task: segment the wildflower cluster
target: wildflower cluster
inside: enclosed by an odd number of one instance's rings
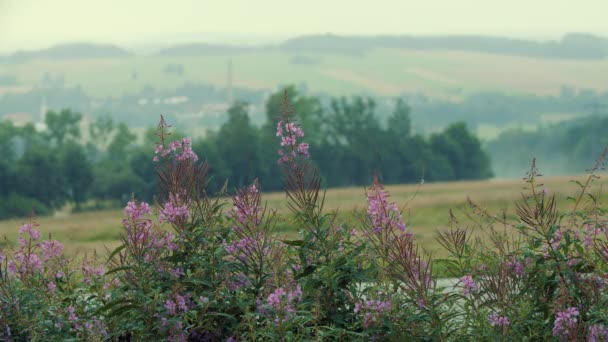
[[[362,324],[365,329],[378,324],[383,318],[391,309],[391,301],[371,300],[367,300],[356,304],[354,309],[354,313],[362,316]]]
[[[294,160],[299,155],[307,158],[310,157],[309,148],[309,143],[299,143],[298,138],[304,137],[304,133],[299,125],[294,122],[289,122],[290,118],[286,116],[285,120],[278,121],[276,131],[276,136],[281,138],[280,147],[278,153],[280,157],[278,161],[279,164]]]
[[[470,293],[476,292],[478,289],[477,285],[473,279],[471,275],[467,275],[461,278],[462,286],[462,291],[463,295],[468,296],[472,294]]]
[[[39,242],[41,233],[35,228],[39,225],[33,222],[23,224],[19,230],[20,237],[18,237],[19,247],[12,255],[8,255],[7,272],[17,275],[23,278],[29,276],[36,272],[43,272],[45,265],[49,266],[53,259],[58,267],[59,259],[63,250],[63,245],[59,242],[55,240],[47,240]],[[0,254],[0,264],[4,257]]]
[[[189,215],[189,201],[182,195],[171,193],[169,195],[169,200],[164,204],[162,209],[159,215],[159,222],[166,222],[175,223],[182,222],[188,219]]]
[[[509,325],[510,323],[507,317],[505,316],[500,316],[499,314],[493,313],[488,316],[488,319],[490,323],[490,325],[498,327],[505,327]]]
[[[562,311],[558,311],[555,315],[555,320],[553,326],[553,335],[561,340],[569,340],[570,337],[576,336],[575,333],[578,320],[579,312],[576,307],[571,307]]]
[[[159,161],[159,156],[165,158],[174,153],[176,161],[177,160],[185,161],[190,160],[194,162],[198,161],[198,157],[192,149],[192,140],[189,138],[184,138],[180,141],[172,141],[166,149],[162,144],[157,144],[154,151],[155,155],[153,159],[156,163]]]
[[[341,223],[337,212],[324,212],[320,173],[309,158],[308,145],[300,140],[305,135],[288,110],[277,126],[277,136],[281,138],[280,162],[290,216],[267,209],[257,180],[237,191],[227,212],[223,213],[222,193],[210,198],[205,189],[207,170],[206,163],[198,163],[188,138],[165,144],[164,123],[160,125],[161,143],[156,146],[155,160],[165,160],[159,171],[159,191],[155,208],[144,202],[130,201],[125,205],[121,244],[105,258],[67,258],[57,240],[41,240],[41,233],[33,220],[21,226],[15,248],[0,250],[0,340],[91,340],[239,341],[244,340],[429,340],[460,341],[478,337],[482,340],[608,340],[608,289],[605,285],[608,272],[608,219],[596,200],[583,209],[581,202],[594,176],[584,183],[571,211],[559,214],[555,199],[545,191],[537,191],[534,168],[528,177],[529,191],[517,205],[515,215],[492,215],[470,201],[468,214],[478,233],[488,236],[471,239],[470,230],[450,214],[450,230],[438,233],[437,240],[445,250],[441,258],[431,258],[406,227],[401,211],[377,178],[365,193],[368,203],[355,228]],[[295,233],[277,233],[277,225],[288,225]]]
[[[154,260],[159,254],[166,250],[174,250],[178,247],[174,242],[174,235],[170,232],[162,232],[154,228],[152,219],[148,217],[151,213],[148,203],[142,202],[138,205],[135,201],[129,201],[125,209],[125,217],[123,220],[123,224],[125,231],[124,241],[126,246],[132,250],[132,256],[140,257],[147,262]],[[166,217],[161,212],[161,218]]]
[[[268,295],[264,304],[259,306],[258,307],[258,311],[262,313],[268,314],[269,308],[272,312],[274,317],[275,323],[278,323],[288,321],[295,316],[297,305],[301,302],[302,292],[300,285],[298,285],[292,289],[286,289],[281,286]]]
[[[402,232],[405,232],[406,228],[402,215],[398,208],[396,203],[388,203],[388,193],[384,190],[384,186],[377,181],[375,181],[372,187],[368,190],[367,195],[368,205],[367,212],[371,222],[373,233],[380,233],[384,230],[393,230],[397,229]]]

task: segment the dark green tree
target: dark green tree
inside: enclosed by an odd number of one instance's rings
[[[59,153],[59,161],[62,173],[65,180],[66,190],[70,198],[75,204],[78,210],[81,204],[88,199],[89,191],[93,181],[93,169],[91,163],[88,159],[83,147],[73,142],[69,142],[60,148]]]
[[[255,172],[259,166],[258,153],[258,136],[257,129],[251,125],[248,114],[248,104],[236,101],[228,110],[228,121],[222,125],[216,138],[216,143],[219,153],[222,157],[229,173],[227,178],[231,187],[240,188],[252,181],[256,176]]]
[[[479,140],[468,131],[466,124],[461,122],[450,125],[443,133],[432,135],[430,141],[432,150],[435,158],[442,156],[447,160],[452,170],[451,174],[446,174],[444,180],[460,180],[483,179],[490,178],[493,174],[491,168],[489,156],[482,150]]]
[[[70,198],[67,191],[66,177],[62,173],[61,163],[56,153],[56,151],[43,145],[40,145],[33,148],[28,148],[21,159],[16,164],[17,185],[15,188],[15,192],[23,196],[34,198],[43,203],[50,208],[58,209]]]
[[[68,109],[63,109],[59,113],[52,111],[47,112],[45,119],[45,123],[47,127],[47,136],[49,141],[57,145],[62,145],[66,139],[75,139],[80,138],[80,129],[79,125],[81,120],[82,115],[80,113],[74,112]]]

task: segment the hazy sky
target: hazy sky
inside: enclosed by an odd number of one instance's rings
[[[162,44],[168,44],[175,40],[209,40],[228,39],[227,43],[260,42],[305,33],[322,33],[375,34],[379,33],[428,34],[465,33],[541,37],[557,37],[565,32],[582,31],[608,35],[608,0],[366,0],[173,0],[167,1],[145,0],[0,0],[0,50],[5,51],[22,48],[45,47],[59,42],[80,41],[112,42],[125,45],[157,41]]]

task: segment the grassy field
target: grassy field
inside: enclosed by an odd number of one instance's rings
[[[468,94],[480,91],[500,91],[511,93],[557,94],[563,85],[602,90],[606,87],[604,75],[608,74],[608,60],[559,60],[497,55],[468,52],[389,49],[375,49],[361,56],[308,53],[301,54],[318,62],[311,65],[301,65],[290,63],[295,54],[278,51],[261,52],[236,55],[215,55],[187,58],[175,58],[151,56],[139,56],[130,58],[70,61],[48,61],[40,60],[19,64],[0,64],[0,74],[14,74],[18,79],[19,89],[26,90],[38,83],[46,72],[56,75],[63,74],[68,85],[80,85],[90,96],[99,98],[137,92],[147,85],[160,89],[172,89],[187,82],[205,82],[221,87],[226,85],[227,60],[231,59],[233,63],[234,85],[238,87],[273,89],[286,80],[296,84],[304,82],[312,89],[339,95],[364,92],[374,93],[378,95],[397,95],[403,92],[418,92],[437,97],[458,100]],[[181,63],[185,69],[185,76],[168,75],[162,71],[168,63]],[[131,78],[135,71],[137,79]]]
[[[414,185],[399,185],[387,187],[391,194],[390,200],[405,206],[405,213],[408,229],[412,231],[422,247],[441,255],[434,240],[435,232],[446,228],[451,208],[461,221],[463,227],[467,226],[467,197],[486,208],[490,213],[498,213],[505,209],[509,215],[514,215],[514,201],[520,199],[522,189],[526,184],[522,181],[507,181],[493,180],[489,181],[457,182],[425,184],[420,186]],[[121,229],[122,210],[112,210],[77,214],[58,217],[42,217],[37,219],[43,235],[50,235],[64,243],[68,252],[105,253],[105,247],[112,248],[118,245],[118,240]],[[340,209],[341,213],[339,219],[347,224],[349,229],[358,227],[353,211],[366,209],[365,188],[328,189],[326,196],[326,210]],[[567,197],[577,194],[578,186],[569,180],[583,181],[584,176],[541,178],[550,193],[556,195],[560,209],[566,209],[572,206]],[[269,208],[276,208],[283,219],[278,226],[280,233],[292,237],[298,234],[290,228],[288,222],[289,213],[285,205],[285,195],[281,193],[268,193],[263,198],[268,204]],[[16,243],[18,228],[26,219],[0,221],[0,236],[6,236],[10,244]],[[591,193],[596,193],[608,182],[602,179],[592,184]],[[599,199],[608,200],[608,195],[601,195]]]

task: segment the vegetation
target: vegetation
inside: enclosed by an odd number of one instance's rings
[[[608,127],[608,118],[600,116],[592,116],[545,126],[533,131],[528,131],[521,129],[511,129],[501,133],[497,139],[488,143],[484,146],[491,155],[498,156],[491,161],[496,171],[498,169],[503,177],[515,175],[527,161],[530,155],[545,156],[539,163],[549,174],[554,175],[560,172],[570,173],[577,172],[577,165],[588,165],[601,153],[602,147],[608,145],[608,140],[604,133]]]
[[[124,123],[116,124],[108,117],[100,117],[90,126],[87,143],[83,143],[80,129],[81,115],[69,110],[50,112],[45,116],[46,130],[38,133],[31,124],[20,129],[7,122],[0,123],[0,146],[7,156],[0,165],[0,181],[3,191],[0,195],[0,218],[23,217],[33,208],[41,215],[62,207],[67,203],[73,203],[78,211],[88,202],[88,208],[97,209],[109,206],[123,206],[133,195],[150,202],[157,187],[154,171],[146,166],[149,159],[149,147],[136,144],[136,137]],[[364,185],[376,170],[385,183],[415,183],[423,178],[429,181],[485,179],[492,175],[490,163],[477,138],[469,132],[465,124],[457,123],[427,138],[412,134],[409,107],[399,99],[393,113],[388,119],[387,125],[383,125],[376,114],[376,105],[374,99],[361,97],[333,99],[329,109],[325,109],[318,98],[300,95],[292,86],[286,89],[287,97],[301,117],[303,126],[307,131],[310,151],[319,157],[315,163],[324,169],[322,174],[328,186]],[[270,191],[281,190],[280,171],[274,156],[277,120],[283,110],[283,94],[276,93],[269,98],[266,105],[267,121],[260,129],[251,123],[245,102],[236,102],[228,111],[228,119],[219,130],[193,142],[193,149],[213,165],[209,171],[210,182],[207,186],[211,193],[219,191],[227,180],[229,191],[240,188],[257,178]],[[144,136],[144,143],[151,146],[155,138],[153,130]]]
[[[488,232],[488,240],[472,239],[469,231],[454,216],[448,230],[438,233],[437,242],[447,251],[445,259],[431,259],[407,227],[398,204],[389,202],[387,191],[376,176],[367,191],[367,211],[359,216],[358,229],[340,223],[338,212],[326,209],[320,175],[312,159],[302,126],[297,123],[290,107],[286,105],[276,127],[275,139],[280,141],[278,157],[286,204],[299,236],[288,240],[276,234],[278,216],[262,202],[259,181],[246,184],[234,195],[231,208],[225,208],[207,192],[209,164],[200,161],[189,138],[168,141],[167,126],[162,120],[154,158],[160,186],[153,207],[131,199],[126,208],[120,245],[105,258],[70,259],[62,253],[63,246],[57,240],[42,240],[34,220],[21,226],[18,246],[2,250],[0,274],[0,332],[5,339],[149,340],[161,338],[171,340],[401,340],[408,338],[423,340],[513,339],[548,340],[605,340],[608,335],[608,297],[605,291],[607,236],[605,212],[592,188],[605,157],[605,151],[580,186],[569,211],[559,212],[554,195],[541,185],[534,163],[526,177],[527,188],[516,206],[516,216],[494,215],[474,204],[476,225]],[[438,280],[432,267],[443,267],[443,273],[459,279],[446,285]]]
[[[489,92],[522,95],[558,95],[562,86],[566,86],[603,92],[608,64],[607,59],[552,59],[458,50],[377,47],[359,56],[318,51],[275,49],[238,53],[229,50],[193,56],[139,55],[126,58],[86,58],[70,60],[34,59],[18,64],[0,62],[0,74],[13,74],[16,78],[21,90],[14,93],[37,88],[45,74],[64,77],[66,88],[79,87],[85,95],[98,102],[141,93],[147,89],[176,94],[175,90],[192,83],[224,89],[226,85],[227,61],[232,60],[234,87],[252,91],[272,91],[287,80],[317,92],[334,96],[341,94],[361,94],[379,96],[418,95],[455,102],[481,92]],[[162,72],[167,64],[182,64],[185,71],[183,77]],[[293,56],[302,56],[317,61],[312,64],[294,63]],[[41,102],[39,96],[33,104],[37,105]]]

